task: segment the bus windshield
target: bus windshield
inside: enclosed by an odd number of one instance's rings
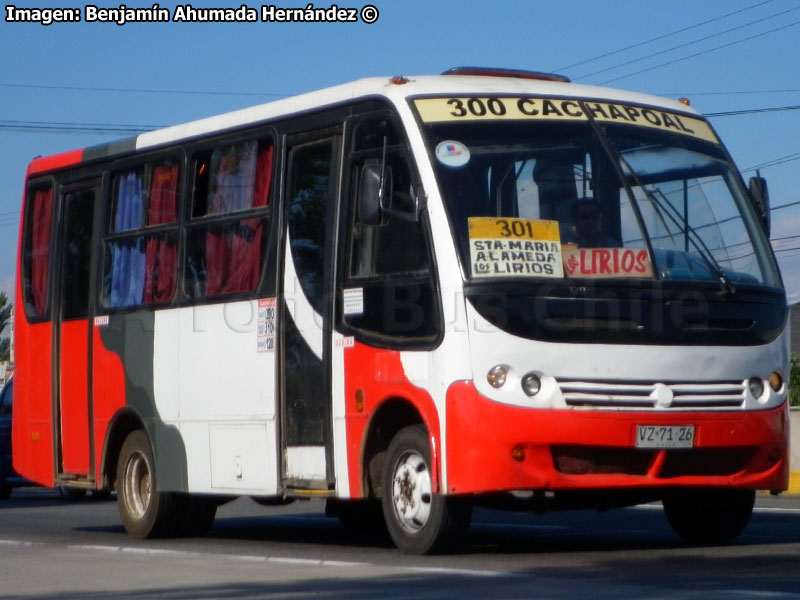
[[[600,119],[493,119],[443,120],[425,124],[425,134],[468,276],[474,279],[505,277],[545,277],[553,279],[600,278],[703,282],[730,287],[749,284],[778,287],[779,279],[765,236],[737,174],[711,130],[701,120],[673,114],[674,127],[656,127],[648,123],[606,122]],[[663,122],[669,123],[668,113],[658,113]]]

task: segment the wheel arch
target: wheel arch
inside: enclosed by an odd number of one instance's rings
[[[105,438],[101,470],[102,484],[104,489],[113,490],[116,482],[117,472],[117,464],[122,446],[126,438],[135,430],[144,430],[149,439],[143,419],[133,409],[125,408],[116,413],[109,424]]]
[[[381,498],[381,472],[388,447],[395,435],[406,426],[418,424],[425,426],[429,437],[434,439],[431,450],[431,455],[433,466],[434,484],[438,491],[440,451],[435,440],[440,439],[439,423],[435,411],[426,410],[408,398],[401,396],[393,396],[384,400],[371,416],[366,431],[362,447],[362,488],[367,498]]]

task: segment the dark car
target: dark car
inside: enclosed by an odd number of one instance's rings
[[[12,464],[11,431],[13,391],[13,378],[8,380],[0,393],[0,499],[6,499],[10,496],[12,488],[31,484],[16,474],[13,469]]]

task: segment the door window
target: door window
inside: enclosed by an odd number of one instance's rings
[[[349,239],[348,267],[343,294],[355,294],[363,299],[363,309],[354,311],[342,309],[345,324],[375,337],[374,343],[394,345],[412,342],[417,344],[436,339],[440,330],[438,303],[433,275],[431,250],[424,218],[419,208],[419,191],[411,164],[396,129],[388,117],[366,119],[355,126],[351,154],[351,218],[347,232]],[[382,166],[387,189],[383,211],[378,223],[365,223],[358,211],[359,184],[362,170],[369,165]]]
[[[89,290],[90,277],[92,230],[94,203],[94,190],[88,190],[67,194],[66,199],[63,260],[63,319],[85,318],[88,314]]]

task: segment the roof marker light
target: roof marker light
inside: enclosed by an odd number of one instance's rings
[[[691,104],[689,99],[684,97],[682,97],[678,99],[678,102],[687,106],[690,106]]]
[[[477,67],[466,66],[464,67],[454,67],[442,73],[444,75],[476,76],[497,77],[503,77],[552,81],[566,83],[570,83],[570,79],[563,75],[533,71],[516,69]]]

